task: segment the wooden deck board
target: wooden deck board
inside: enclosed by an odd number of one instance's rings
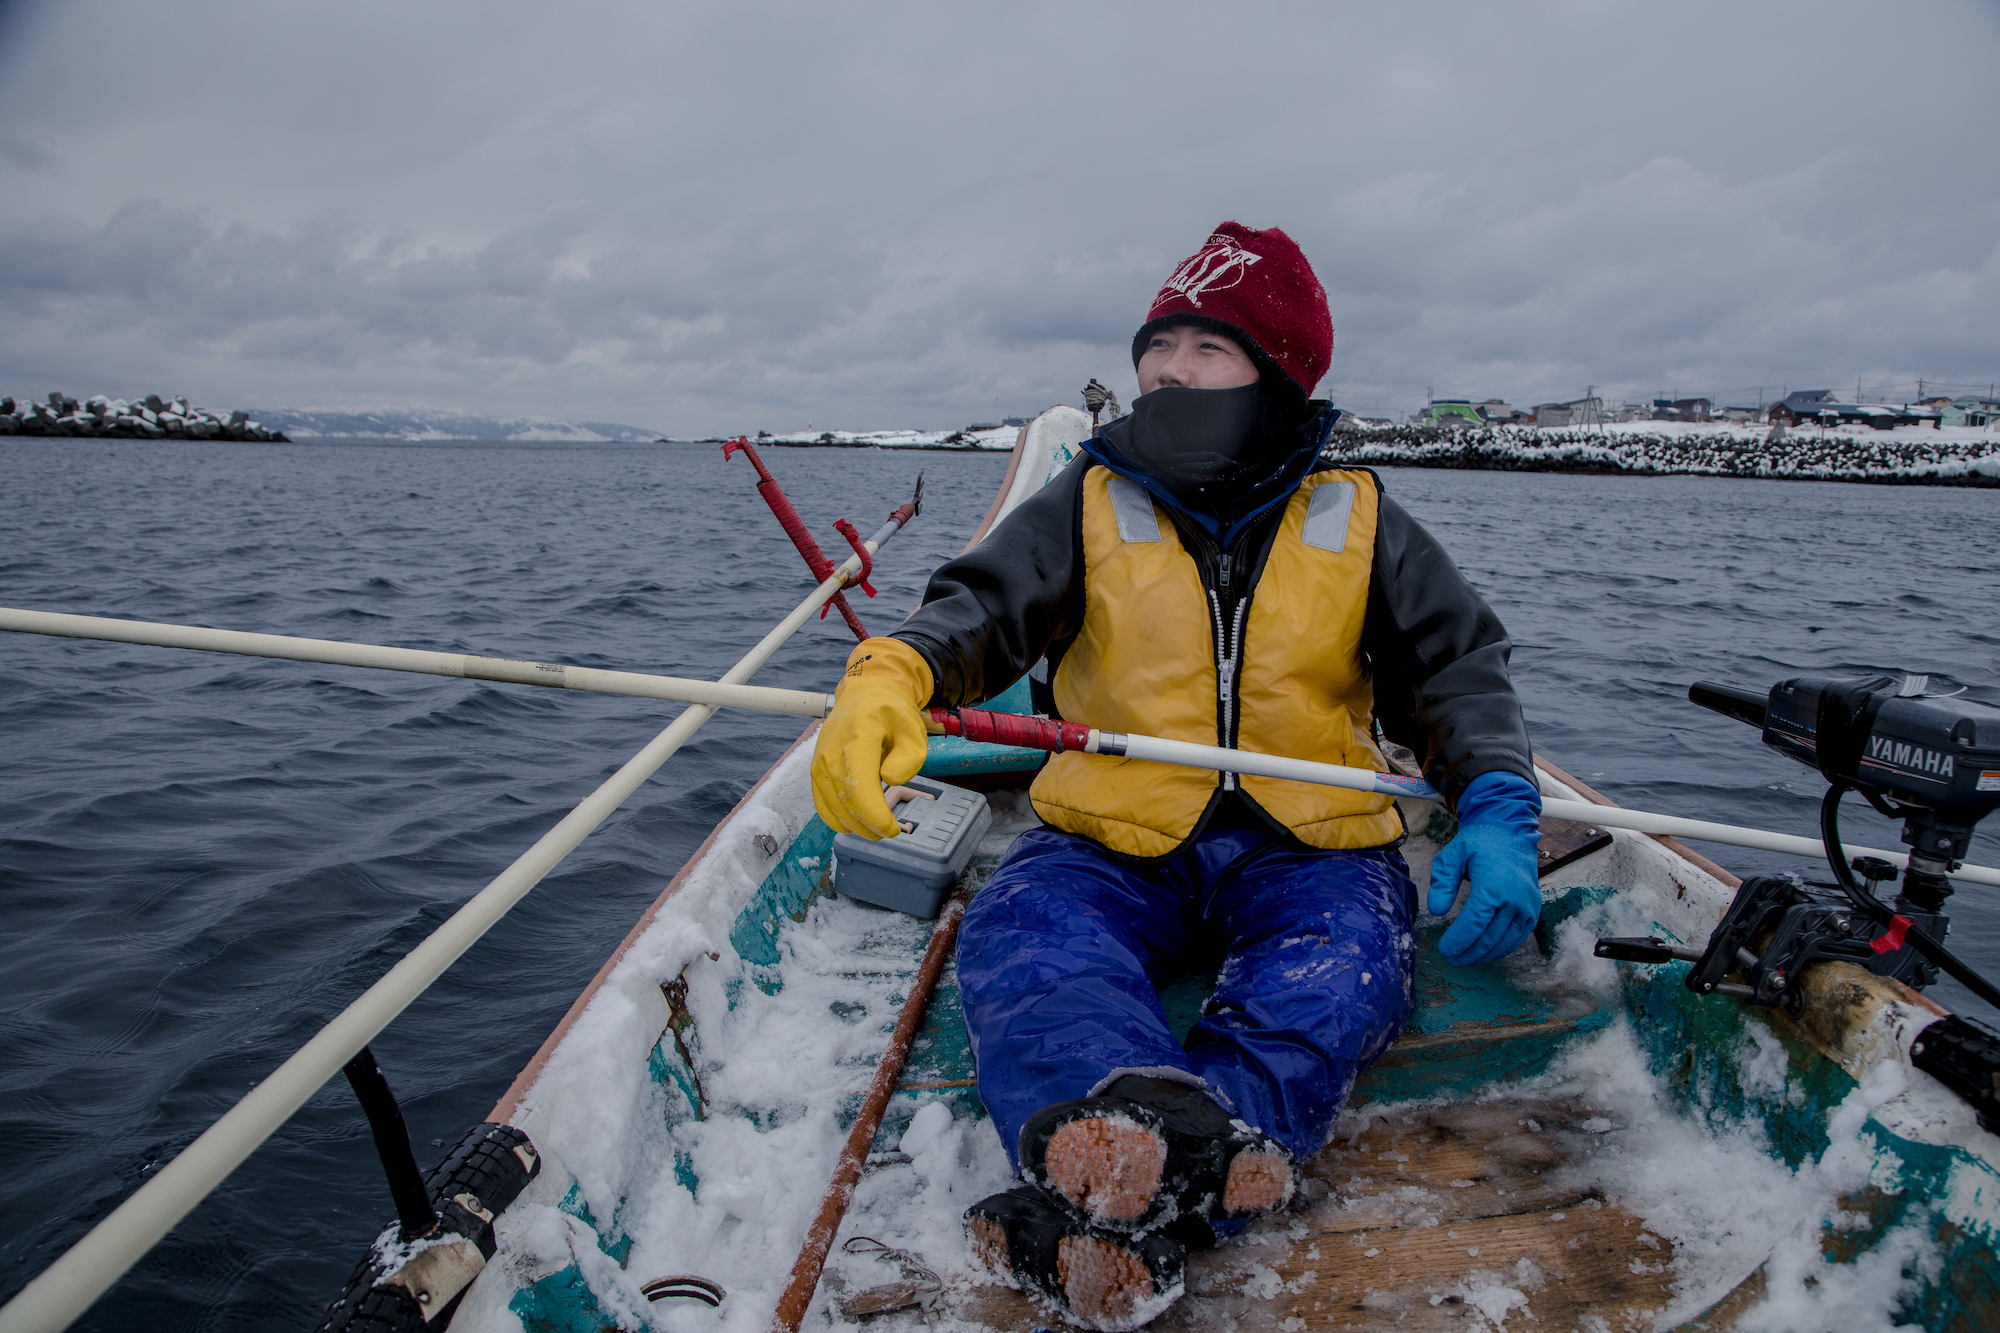
[[[1670,1298],[1674,1264],[1670,1241],[1648,1234],[1640,1220],[1567,1181],[1568,1147],[1595,1113],[1589,1106],[1514,1100],[1401,1111],[1377,1118],[1352,1140],[1335,1141],[1306,1171],[1308,1204],[1206,1254],[1191,1257],[1187,1296],[1150,1327],[1164,1333],[1218,1329],[1299,1333],[1349,1329],[1462,1330],[1491,1326],[1477,1308],[1483,1292],[1512,1287],[1528,1297],[1508,1317],[1539,1330],[1591,1329],[1612,1332],[1649,1327]],[[994,1285],[967,1290],[952,1304],[954,1316],[1006,1333],[1058,1326],[1047,1312],[1019,1293]]]

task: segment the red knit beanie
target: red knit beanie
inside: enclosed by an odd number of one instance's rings
[[[1199,250],[1176,268],[1155,298],[1132,346],[1135,368],[1153,331],[1179,322],[1220,326],[1218,330],[1244,343],[1252,359],[1285,375],[1302,395],[1309,395],[1330,366],[1335,337],[1326,294],[1299,246],[1281,229],[1254,230],[1229,220],[1219,225]]]

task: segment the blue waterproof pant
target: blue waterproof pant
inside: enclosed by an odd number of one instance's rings
[[[1302,1162],[1320,1151],[1355,1080],[1394,1040],[1411,1011],[1415,890],[1399,852],[1303,852],[1272,833],[1236,827],[1205,833],[1168,858],[1145,864],[1120,859],[1093,841],[1045,827],[1024,833],[965,913],[958,951],[958,975],[982,1098],[1016,1167],[1020,1126],[1034,1111],[1055,1101],[1088,1096],[1114,1071],[1172,1069],[1197,1076],[1231,1113],[1278,1139]],[[1215,990],[1184,1048],[1171,1034],[1156,991],[1188,965],[1221,956]]]

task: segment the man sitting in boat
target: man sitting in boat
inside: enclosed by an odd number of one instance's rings
[[[1446,914],[1466,878],[1470,895],[1439,946],[1453,966],[1488,964],[1521,945],[1539,917],[1536,787],[1503,626],[1434,540],[1365,472],[1319,460],[1337,411],[1308,395],[1329,368],[1334,334],[1324,290],[1287,234],[1224,223],[1160,290],[1132,344],[1141,396],[1062,473],[931,578],[922,605],[893,633],[854,650],[813,759],[815,805],[833,828],[879,838],[898,832],[881,791],[916,774],[926,755],[925,707],[970,705],[1000,693],[1044,659],[1055,709],[1095,727],[1381,770],[1374,728],[1414,750],[1459,817],[1459,833],[1434,860],[1427,907]],[[964,915],[957,968],[982,1098],[1023,1183],[970,1209],[967,1230],[981,1260],[1097,1328],[1136,1328],[1180,1295],[1186,1250],[1212,1245],[1289,1201],[1300,1163],[1319,1153],[1356,1078],[1394,1041],[1411,1011],[1415,889],[1398,849],[1405,830],[1388,796],[1068,751],[1051,757],[1030,790],[1043,826],[1022,835]],[[1184,1045],[1172,1037],[1156,989],[1192,962],[1220,958],[1216,990]]]

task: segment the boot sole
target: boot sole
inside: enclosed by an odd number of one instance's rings
[[[1087,1223],[1068,1211],[1052,1193],[1029,1186],[1044,1202],[1021,1199],[1021,1189],[988,1199],[968,1210],[964,1225],[972,1256],[1006,1283],[1053,1305],[1074,1325],[1115,1333],[1137,1329],[1164,1311],[1182,1292],[1185,1252],[1180,1242],[1161,1235],[1127,1236],[1090,1231]]]
[[[1158,1295],[1151,1274],[1142,1259],[1123,1247],[1107,1240],[1086,1236],[1066,1236],[1059,1241],[1056,1265],[1066,1307],[1077,1318],[1104,1329],[1126,1326],[1141,1309]]]
[[[1099,1223],[1130,1225],[1142,1218],[1160,1193],[1167,1153],[1166,1141],[1157,1130],[1125,1115],[1081,1116],[1054,1129],[1043,1152],[1043,1171],[1047,1184],[1079,1211]]]
[[[1240,1152],[1231,1160],[1221,1204],[1229,1216],[1241,1216],[1274,1210],[1288,1201],[1294,1189],[1293,1175],[1289,1159],[1277,1153],[1252,1149]]]
[[[998,1221],[985,1216],[975,1216],[968,1219],[965,1224],[972,1251],[976,1260],[1012,1285],[1017,1285],[1009,1256],[1008,1240],[1004,1229]]]

